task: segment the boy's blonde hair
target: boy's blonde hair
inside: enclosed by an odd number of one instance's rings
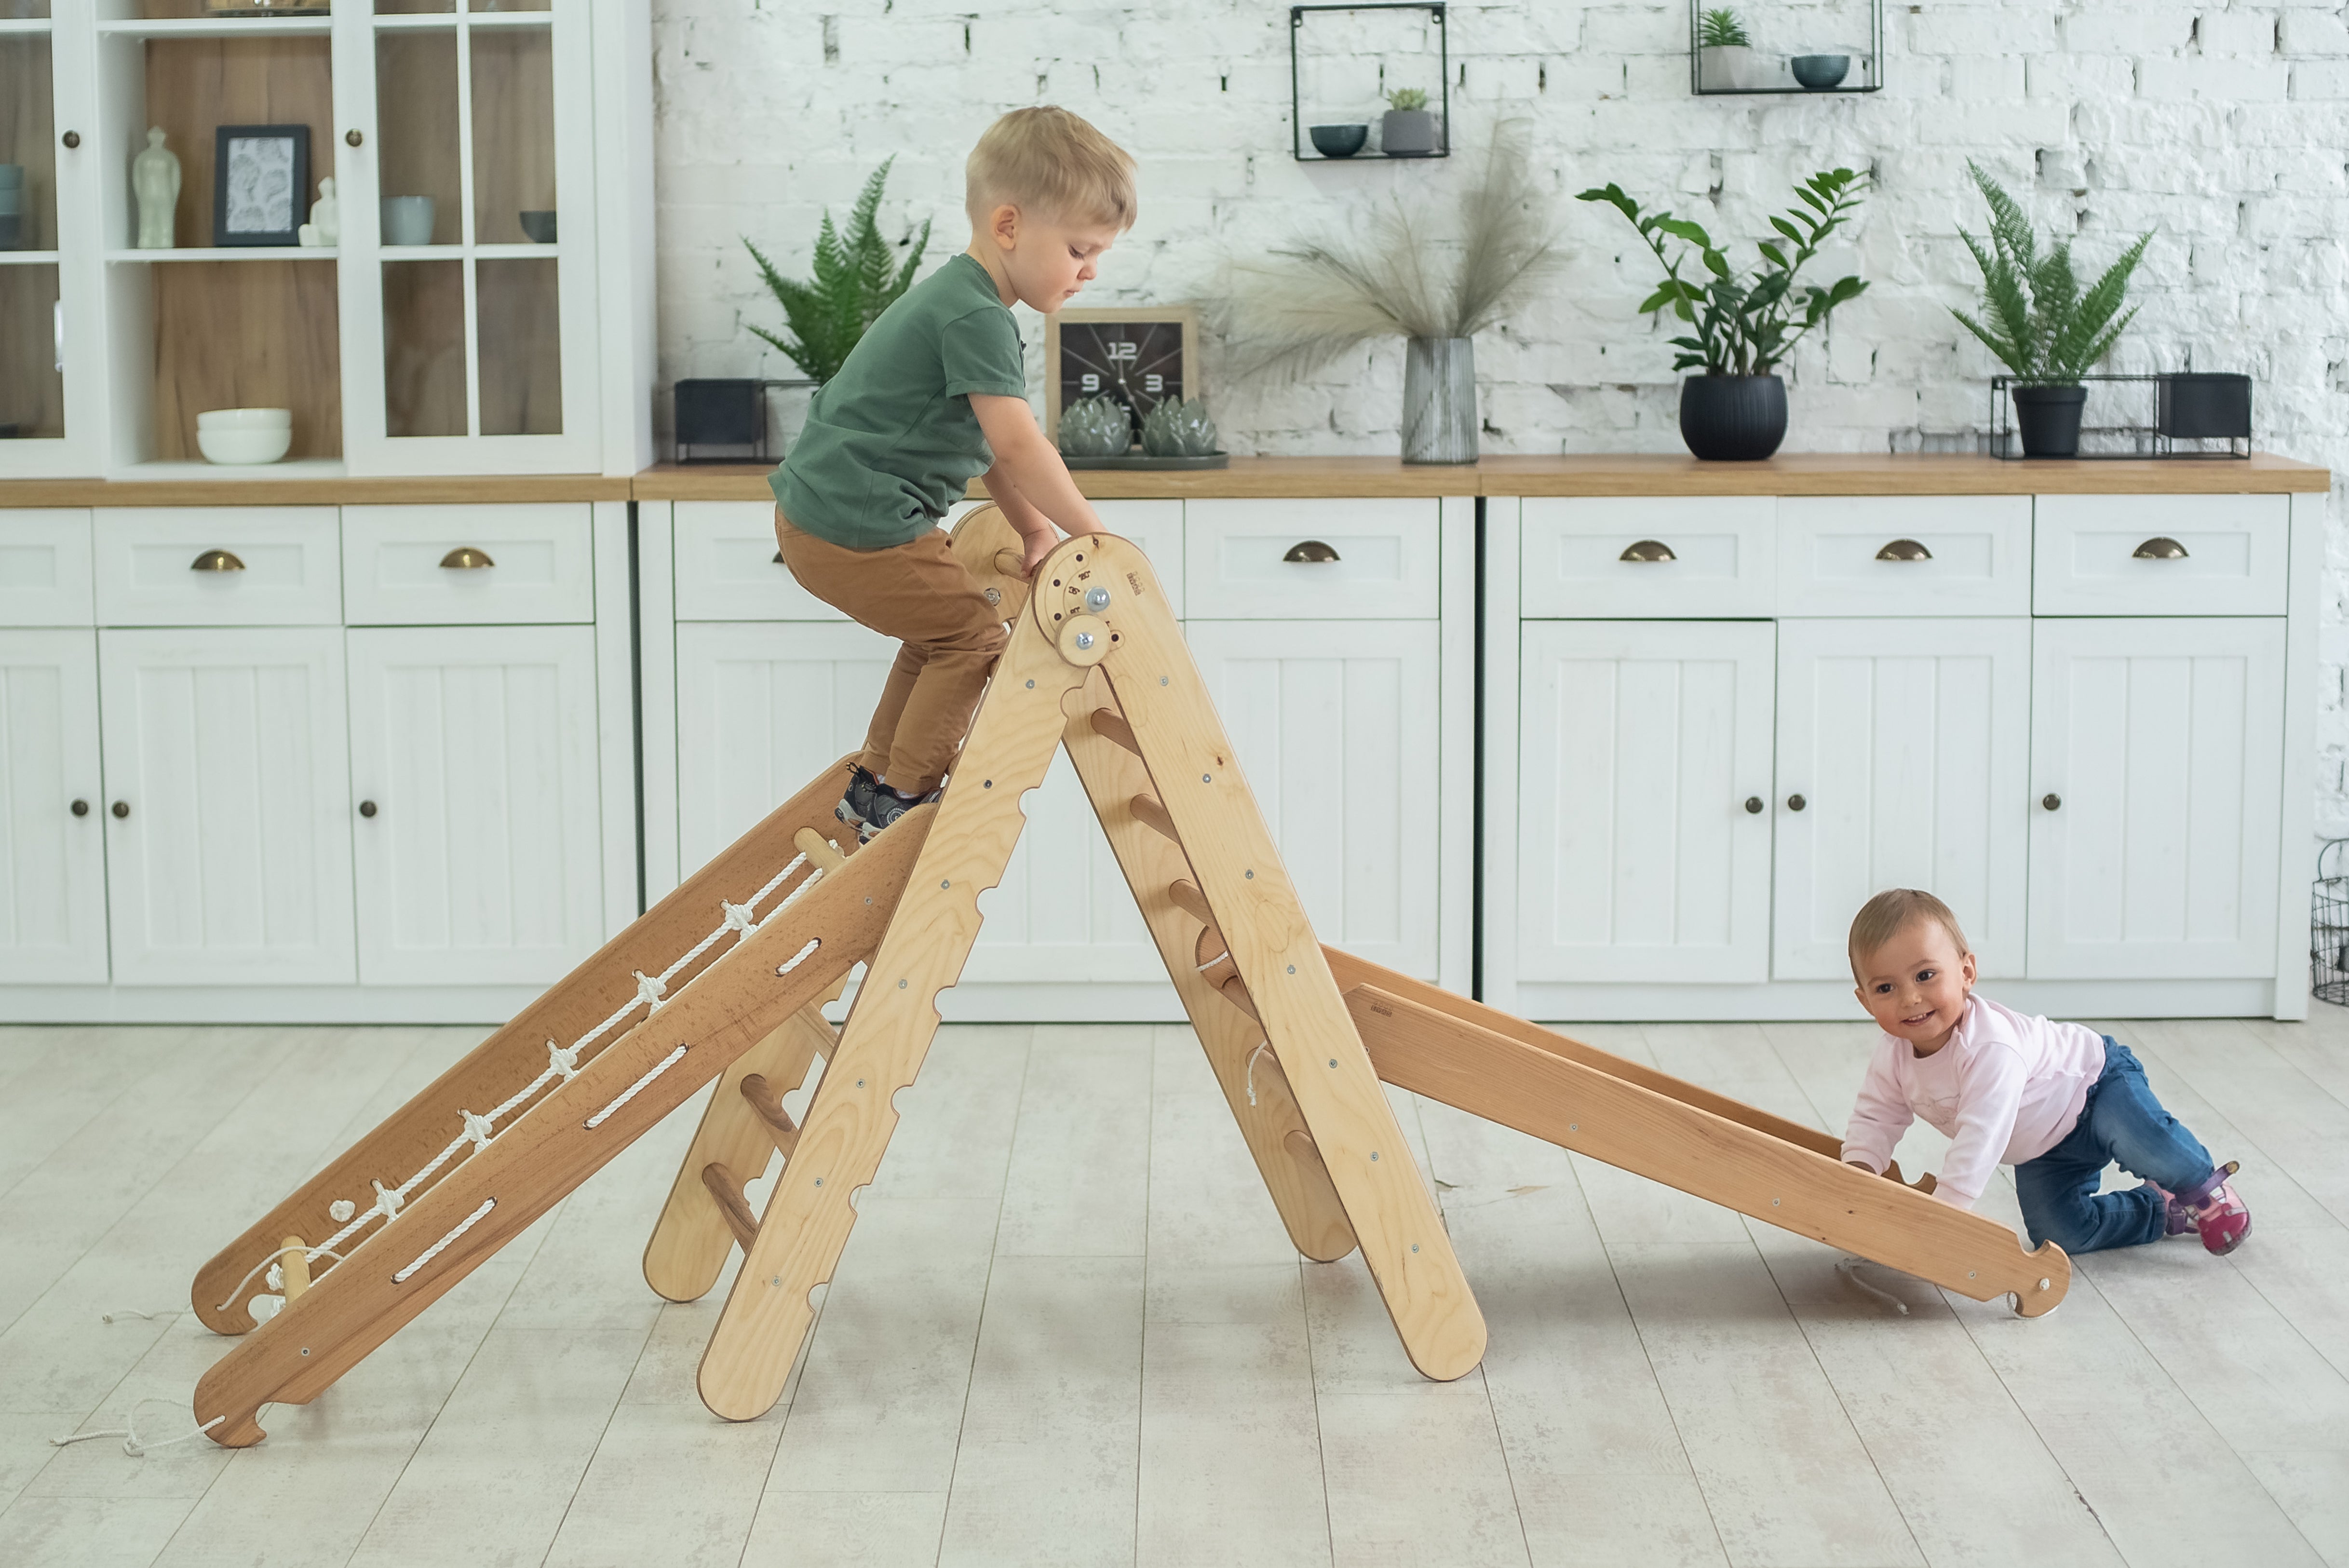
[[[1132,228],[1138,213],[1133,159],[1082,118],[1055,105],[1016,109],[999,118],[983,134],[967,161],[967,209],[975,228],[983,227],[994,208],[1008,203],[1048,219],[1086,224],[1113,224],[1122,231]]]
[[[1953,940],[1961,955],[1971,950],[1953,912],[1943,901],[1926,890],[1896,888],[1878,893],[1864,905],[1852,922],[1847,941],[1847,954],[1856,980],[1859,980],[1862,959],[1874,953],[1912,924],[1924,920],[1939,921]]]

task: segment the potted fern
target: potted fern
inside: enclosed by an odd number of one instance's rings
[[[1703,228],[1664,211],[1647,213],[1615,183],[1578,193],[1578,200],[1610,204],[1630,222],[1665,270],[1665,278],[1638,308],[1644,315],[1669,308],[1691,331],[1673,337],[1675,370],[1703,369],[1682,381],[1679,422],[1685,443],[1699,459],[1743,461],[1768,458],[1784,439],[1787,417],[1784,384],[1775,369],[1803,336],[1868,286],[1855,275],[1826,286],[1796,284],[1799,272],[1858,203],[1865,172],[1840,168],[1816,173],[1795,188],[1802,204],[1769,220],[1778,237],[1757,244],[1761,262],[1748,274],[1739,275]],[[1692,245],[1707,275],[1702,283],[1681,271]],[[1666,238],[1682,242],[1679,255],[1667,253]]]
[[[1395,89],[1387,95],[1391,108],[1381,116],[1381,153],[1390,157],[1417,157],[1432,155],[1438,148],[1437,118],[1426,109],[1427,96],[1423,88],[1407,88]]]
[[[1738,13],[1733,8],[1722,7],[1704,10],[1701,19],[1699,60],[1701,90],[1744,89],[1755,86],[1751,43]]]
[[[2039,248],[2029,221],[2014,200],[1980,167],[1969,161],[1970,172],[1992,211],[1989,247],[1971,234],[1960,233],[1982,273],[1982,320],[1960,309],[1952,312],[2008,369],[2015,379],[2010,389],[2024,457],[2076,457],[2085,389],[2078,378],[2107,353],[2137,312],[2119,313],[2130,276],[2149,244],[2151,232],[2143,234],[2084,292],[2079,286],[2067,240]]]
[[[787,337],[751,325],[749,330],[786,355],[810,379],[821,385],[836,375],[849,352],[878,317],[910,287],[930,236],[930,223],[893,244],[878,231],[877,215],[893,158],[871,174],[851,213],[844,239],[825,210],[813,250],[813,278],[803,282],[784,278],[750,239],[742,240],[784,313]]]

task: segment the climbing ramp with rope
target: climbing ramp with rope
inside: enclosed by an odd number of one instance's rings
[[[1146,557],[1110,535],[1066,540],[1025,581],[1011,527],[990,507],[963,520],[954,549],[1013,626],[947,792],[861,848],[833,817],[849,759],[823,774],[221,1252],[196,1277],[193,1305],[210,1328],[244,1337],[199,1383],[194,1415],[216,1442],[257,1443],[264,1404],[309,1401],[647,1129],[715,1079],[717,1086],[644,1254],[647,1283],[671,1301],[705,1295],[738,1248],[744,1255],[698,1375],[707,1406],[726,1419],[755,1419],[778,1399],[854,1221],[854,1194],[874,1179],[897,1118],[893,1096],[915,1079],[981,925],[977,898],[999,879],[1024,825],[1022,801],[1066,747],[1294,1246],[1318,1262],[1361,1251],[1412,1364],[1431,1379],[1458,1378],[1483,1358],[1485,1324],[1381,1085],[1402,1086],[1983,1301],[2007,1294],[2024,1316],[2049,1311],[2068,1288],[2070,1261],[2052,1243],[2025,1253],[2006,1226],[1932,1200],[1930,1189],[1842,1165],[1835,1139],[1318,943]],[[822,1013],[861,963],[864,975],[837,1032]],[[820,1069],[802,1123],[781,1101]],[[762,1214],[744,1192],[782,1161]]]

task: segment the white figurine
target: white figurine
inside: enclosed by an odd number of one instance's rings
[[[175,211],[181,186],[181,169],[179,158],[164,147],[165,132],[160,128],[150,128],[147,133],[148,147],[132,159],[131,183],[138,212],[137,249],[172,249]]]
[[[297,235],[299,244],[305,247],[334,247],[339,244],[339,208],[335,178],[330,176],[321,180],[319,197],[311,211],[311,221],[300,226]]]

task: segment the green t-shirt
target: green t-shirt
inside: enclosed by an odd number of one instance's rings
[[[770,483],[785,517],[800,530],[852,549],[876,550],[909,543],[930,530],[994,460],[968,400],[968,393],[1026,396],[1025,367],[1019,328],[984,266],[965,253],[912,287],[877,318],[812,402],[805,428]]]

